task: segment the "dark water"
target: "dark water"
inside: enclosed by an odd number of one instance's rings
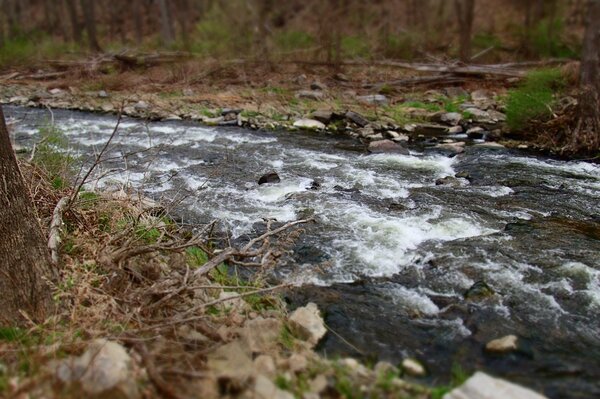
[[[235,241],[256,234],[257,223],[267,217],[283,222],[314,214],[316,221],[297,244],[291,259],[276,270],[277,278],[295,282],[300,286],[287,296],[293,306],[315,301],[324,312],[327,324],[350,344],[330,332],[319,348],[329,355],[351,355],[399,362],[406,357],[417,357],[428,369],[427,383],[440,384],[448,382],[452,367],[458,365],[466,371],[483,370],[544,392],[549,398],[600,398],[600,167],[589,163],[554,161],[503,150],[469,147],[465,153],[453,158],[416,148],[410,155],[367,155],[352,141],[338,137],[298,133],[261,133],[234,129],[208,128],[182,122],[154,123],[126,120],[109,152],[116,160],[104,165],[92,185],[99,188],[132,187],[153,198],[172,203],[174,211],[191,223],[220,218]],[[88,158],[103,145],[115,125],[115,117],[55,111],[55,122],[68,136],[72,152]],[[7,114],[14,121],[15,143],[29,146],[48,117],[47,111],[8,107]],[[519,350],[508,355],[492,356],[483,351],[486,341],[509,334],[519,335]],[[463,295],[476,281],[485,281],[496,293],[490,297],[466,301]],[[461,172],[468,174],[458,187],[435,185],[437,179]],[[283,182],[269,186],[257,186],[259,176],[277,170]],[[320,190],[309,190],[315,179],[320,182]]]

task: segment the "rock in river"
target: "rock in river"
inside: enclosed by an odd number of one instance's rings
[[[407,155],[409,154],[409,150],[397,143],[387,139],[383,140],[374,141],[369,144],[368,151],[372,153],[393,153]]]
[[[257,181],[259,185],[273,183],[279,183],[281,180],[279,176],[276,172],[271,172],[259,177],[261,178]]]
[[[326,128],[325,124],[319,121],[312,119],[300,119],[296,121],[295,121],[293,125],[295,127],[303,129],[320,130],[324,129]]]
[[[489,297],[495,294],[494,290],[485,282],[480,280],[476,282],[466,291],[464,295],[465,299],[470,300],[479,300],[484,298]]]
[[[513,351],[517,349],[518,345],[518,337],[515,335],[508,335],[501,338],[495,339],[487,343],[485,349],[489,352],[500,353],[504,353]]]

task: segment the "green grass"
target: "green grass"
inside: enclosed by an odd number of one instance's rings
[[[186,249],[186,253],[188,258],[188,264],[192,267],[196,268],[200,267],[205,264],[208,260],[208,255],[204,251],[197,247],[190,247]]]
[[[529,73],[520,86],[512,90],[508,94],[506,107],[507,123],[510,129],[517,130],[521,129],[526,126],[527,122],[535,118],[541,118],[550,116],[552,112],[552,107],[555,101],[555,94],[559,92],[564,88],[563,77],[560,69],[541,69]]]
[[[56,189],[62,189],[69,186],[70,179],[74,178],[76,157],[71,154],[68,145],[68,140],[62,131],[55,126],[49,124],[39,129],[40,141],[37,145],[33,163],[44,169],[48,173],[51,184]]]

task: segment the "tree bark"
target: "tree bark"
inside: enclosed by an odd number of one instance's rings
[[[471,55],[471,40],[474,17],[475,0],[456,0],[454,1],[459,27],[459,53],[460,59],[464,62],[469,62]]]
[[[160,14],[161,30],[161,34],[164,45],[171,45],[174,41],[174,31],[173,24],[170,11],[166,0],[159,0],[157,1],[159,8]]]
[[[46,280],[52,280],[54,270],[51,265],[45,239],[35,212],[33,204],[23,180],[11,145],[2,110],[0,105],[0,248],[0,310],[0,327],[25,325],[27,319],[23,313],[36,322],[41,322],[47,317],[52,308],[52,295]]]
[[[77,13],[77,6],[75,0],[65,0],[70,22],[71,23],[72,35],[74,41],[81,44],[82,34],[82,27],[79,21]]]
[[[600,92],[600,0],[589,0],[588,4],[587,21],[584,39],[580,75],[580,83],[582,87],[590,86],[595,88]]]
[[[86,31],[87,31],[88,44],[91,50],[97,52],[101,52],[102,50],[99,44],[97,37],[95,15],[95,9],[94,0],[81,0],[81,5],[84,17]]]

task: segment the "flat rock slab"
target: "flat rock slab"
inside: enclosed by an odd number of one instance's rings
[[[476,372],[472,377],[467,380],[464,384],[443,396],[443,399],[547,399],[546,397],[531,390],[509,382],[504,380],[492,377],[482,372]]]
[[[408,155],[409,153],[408,149],[405,148],[399,144],[393,141],[385,139],[387,140],[382,140],[372,141],[369,145],[368,150],[372,153],[388,153]]]

